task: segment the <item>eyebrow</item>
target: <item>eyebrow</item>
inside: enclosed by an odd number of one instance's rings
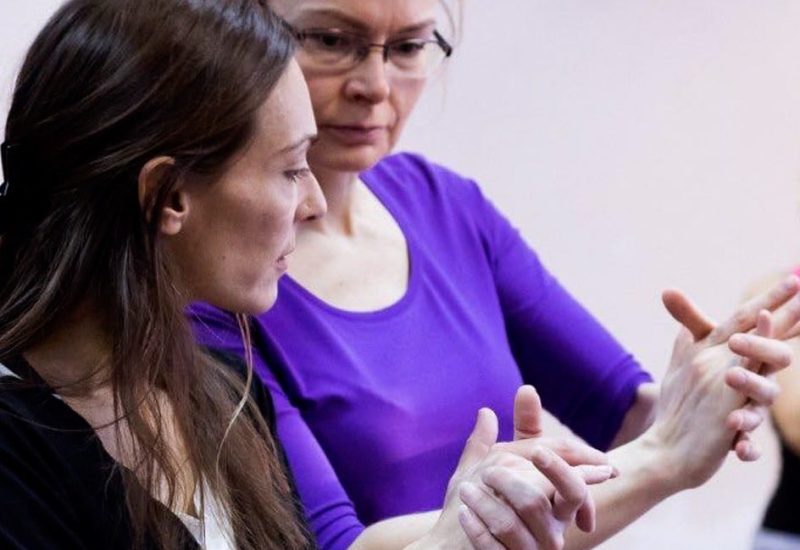
[[[300,16],[300,20],[312,17],[322,16],[333,19],[339,23],[358,31],[365,33],[370,30],[369,26],[357,19],[349,15],[334,8],[324,7],[311,9]],[[431,27],[435,27],[436,23],[435,19],[428,19],[412,24],[396,31],[396,34],[403,34],[410,33]]]
[[[315,132],[311,134],[308,134],[299,140],[281,149],[277,154],[284,154],[292,152],[297,150],[301,148],[307,144],[312,144],[316,141],[318,136]]]

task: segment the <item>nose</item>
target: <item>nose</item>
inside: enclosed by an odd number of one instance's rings
[[[309,173],[307,177],[303,178],[299,189],[298,204],[296,211],[295,221],[300,222],[315,219],[324,216],[327,210],[327,202],[318,181],[313,173]]]
[[[371,51],[369,55],[356,66],[349,75],[345,90],[347,96],[354,99],[371,103],[379,103],[388,98],[391,90],[386,73],[386,65],[381,52]]]

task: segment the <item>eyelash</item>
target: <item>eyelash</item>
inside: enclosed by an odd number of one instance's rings
[[[310,174],[310,169],[306,167],[298,169],[289,170],[284,173],[285,177],[293,183],[297,183],[301,179],[306,176]]]

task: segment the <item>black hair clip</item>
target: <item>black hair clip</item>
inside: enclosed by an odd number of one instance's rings
[[[3,142],[0,146],[0,159],[4,176],[4,180],[0,186],[0,202],[8,196],[10,188],[12,184],[14,167],[14,163],[13,158],[18,147],[18,145]]]
[[[13,210],[10,203],[10,196],[12,189],[16,184],[20,167],[19,154],[20,150],[19,145],[10,143],[3,143],[0,146],[0,161],[2,165],[4,180],[0,186],[0,234],[6,233],[12,224],[12,219]],[[16,189],[12,192],[16,193]]]

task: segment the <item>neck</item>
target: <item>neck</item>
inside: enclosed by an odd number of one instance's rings
[[[111,353],[111,344],[100,315],[94,307],[84,304],[68,315],[44,340],[25,351],[24,355],[40,376],[51,386],[64,396],[92,394],[109,383],[108,360]]]
[[[318,219],[308,222],[309,226],[321,232],[352,235],[354,230],[354,218],[356,190],[359,181],[357,173],[326,170],[312,167],[314,173],[324,194],[327,204],[327,213]]]

